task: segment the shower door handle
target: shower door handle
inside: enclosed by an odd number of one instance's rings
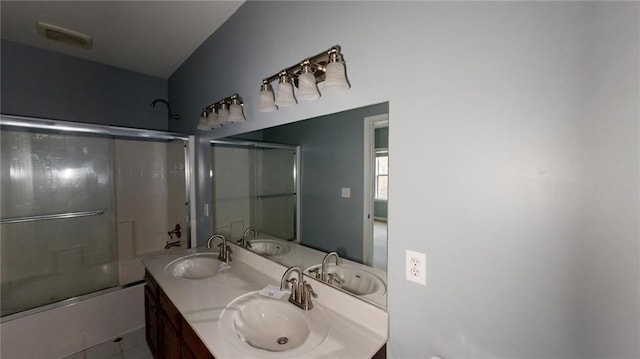
[[[101,210],[93,210],[95,211],[71,212],[54,214],[42,215],[30,216],[18,217],[4,218],[0,219],[0,224],[20,223],[27,222],[47,220],[75,218],[92,216],[103,215],[105,211]]]

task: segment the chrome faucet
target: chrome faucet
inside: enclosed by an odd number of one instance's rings
[[[338,253],[334,251],[329,253],[325,255],[322,261],[321,272],[321,280],[325,282],[327,282],[329,277],[333,277],[333,275],[330,276],[328,272],[327,265],[329,260],[331,256],[335,257],[335,263],[337,267],[339,264],[339,257]]]
[[[313,290],[310,284],[303,280],[302,272],[299,267],[294,266],[287,269],[282,276],[280,290],[286,290],[289,285],[291,288],[291,294],[289,297],[289,301],[303,310],[309,310],[313,308],[313,304],[311,298],[317,298],[317,294]],[[289,277],[293,272],[297,272],[297,279],[293,278],[289,279]]]
[[[215,235],[210,236],[207,242],[207,248],[211,248],[212,239],[219,238],[222,240],[222,243],[218,245],[219,251],[218,261],[219,260],[228,263],[232,260],[231,257],[232,250],[231,249],[227,244],[226,238],[222,235],[218,234],[213,234]]]
[[[239,243],[241,247],[246,248],[252,248],[251,244],[246,238],[249,233],[249,232],[253,232],[253,236],[255,239],[258,235],[257,231],[253,228],[252,227],[248,227],[244,232],[241,239],[236,242]]]

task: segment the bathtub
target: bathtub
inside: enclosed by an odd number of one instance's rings
[[[144,326],[144,282],[127,287],[114,288],[50,305],[33,314],[23,313],[16,316],[10,316],[0,324],[0,337],[1,341],[0,356],[4,359],[17,359],[60,358],[113,338],[121,334]]]

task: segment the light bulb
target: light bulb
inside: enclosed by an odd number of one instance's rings
[[[263,112],[272,112],[277,110],[277,106],[275,104],[274,99],[274,95],[271,86],[268,84],[264,83],[261,87],[259,96],[259,100],[258,111]]]
[[[205,111],[203,111],[200,116],[199,121],[197,127],[197,129],[203,131],[207,131],[211,129],[207,122],[207,112]]]
[[[323,88],[323,93],[331,94],[332,93],[337,93],[345,91],[349,89],[349,85],[347,81],[344,63],[340,62],[330,62],[326,67],[326,71],[325,80]]]
[[[215,111],[215,109],[211,109],[213,110],[208,114],[207,119],[207,124],[211,129],[215,128],[219,128],[222,126],[221,125],[217,120],[217,114]]]
[[[297,98],[301,100],[314,100],[319,98],[320,94],[317,87],[315,77],[308,65],[303,66],[303,73],[299,75],[298,80],[298,87]]]
[[[276,98],[275,103],[278,107],[287,107],[296,106],[297,102],[294,96],[293,87],[289,79],[288,79],[286,75],[280,77],[280,81],[278,85]]]
[[[232,103],[229,108],[229,114],[228,121],[231,122],[240,122],[245,121],[245,119],[243,113],[242,107],[239,103],[239,102],[236,98],[232,98]]]
[[[226,103],[221,103],[221,107],[222,108],[218,109],[218,114],[217,121],[220,123],[224,123],[229,122],[229,111]]]

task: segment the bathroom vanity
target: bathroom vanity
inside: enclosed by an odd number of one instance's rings
[[[240,247],[234,245],[231,268],[221,269],[216,253],[211,249],[199,248],[147,257],[143,262],[146,268],[145,306],[147,343],[156,358],[328,358],[386,358],[386,349],[388,316],[386,310],[305,276],[304,280],[312,286],[318,298],[313,298],[313,308],[307,312],[288,302],[289,293],[278,299],[256,293],[268,285],[279,287],[286,267]]]

